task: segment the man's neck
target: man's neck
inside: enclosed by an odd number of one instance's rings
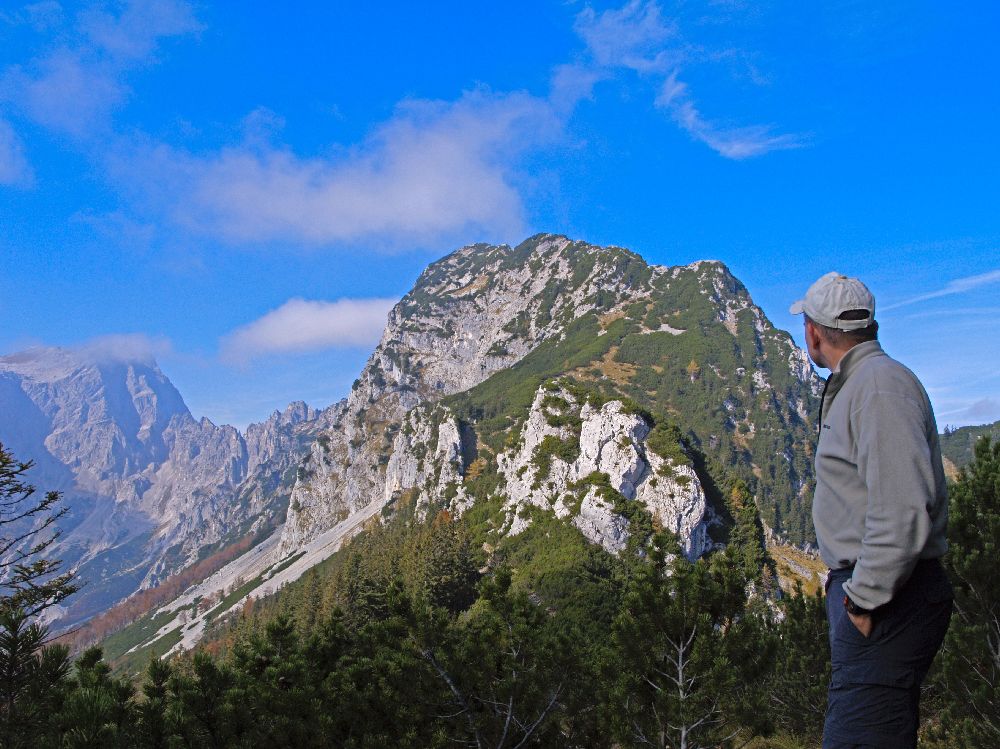
[[[860,347],[866,350],[872,348],[881,350],[877,341],[872,340],[854,344],[848,348],[834,352],[827,352],[827,364],[833,365],[829,367],[831,375],[838,374],[844,369],[845,363],[844,361],[848,354]],[[857,355],[851,354],[851,361],[864,356],[863,351],[859,351]],[[854,364],[847,364],[849,369]]]
[[[844,357],[855,345],[849,347],[844,349],[833,349],[824,353],[826,353],[826,361],[832,374],[839,372],[841,362]]]

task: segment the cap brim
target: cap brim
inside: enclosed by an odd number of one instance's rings
[[[792,314],[800,314],[804,313],[804,300],[798,300],[790,306],[789,311]]]

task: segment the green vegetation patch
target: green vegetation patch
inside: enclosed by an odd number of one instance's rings
[[[669,465],[679,465],[685,463],[688,459],[682,445],[683,437],[679,428],[676,424],[664,421],[658,421],[646,438],[646,449],[666,460]]]
[[[551,470],[553,457],[557,457],[569,464],[576,461],[580,454],[579,436],[572,436],[564,440],[552,435],[547,435],[535,449],[532,459],[532,464],[535,468],[535,476],[533,484],[534,489],[540,488],[541,483],[549,474]]]
[[[151,659],[160,659],[182,640],[182,627],[178,627],[171,630],[158,639],[148,645],[138,648],[132,652],[124,654],[114,661],[114,670],[132,677],[138,676],[148,665]]]
[[[131,649],[153,638],[158,631],[175,617],[177,612],[170,611],[157,614],[151,613],[142,617],[120,631],[107,637],[101,644],[107,659],[112,662],[116,662],[120,659]]]

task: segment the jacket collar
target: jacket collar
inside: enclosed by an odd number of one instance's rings
[[[870,358],[885,354],[877,340],[873,340],[858,344],[851,348],[841,359],[837,370],[831,374],[827,381],[825,400],[832,401],[833,397],[862,362]]]

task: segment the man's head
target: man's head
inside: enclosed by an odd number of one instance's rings
[[[795,302],[790,308],[791,313],[804,315],[807,348],[812,359],[818,366],[834,369],[844,354],[859,343],[877,339],[878,323],[874,320],[875,302],[873,295],[860,280],[832,272],[818,279],[808,290],[804,299]]]

